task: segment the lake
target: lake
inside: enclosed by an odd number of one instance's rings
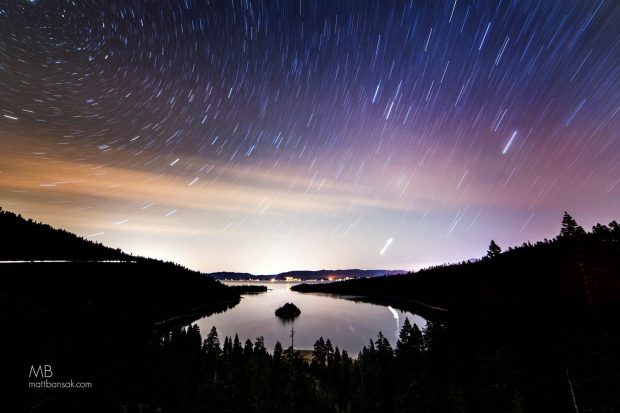
[[[278,282],[225,282],[229,285],[265,285],[269,288],[267,292],[256,294],[244,294],[239,304],[227,311],[200,319],[196,322],[199,326],[204,338],[215,325],[222,343],[225,336],[233,336],[237,333],[242,342],[249,338],[254,341],[256,337],[263,336],[267,349],[273,349],[276,341],[280,341],[285,348],[291,344],[291,328],[295,329],[294,342],[296,349],[312,349],[315,342],[321,336],[325,339],[329,338],[333,346],[345,349],[354,357],[372,338],[373,342],[380,330],[394,347],[406,316],[421,329],[427,324],[422,317],[387,306],[358,302],[323,294],[304,294],[289,290],[294,283]],[[302,314],[292,322],[285,322],[274,315],[275,309],[290,301],[300,308]]]

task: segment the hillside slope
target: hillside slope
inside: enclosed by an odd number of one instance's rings
[[[468,384],[465,396],[477,411],[492,411],[491,406],[506,404],[506,411],[580,411],[613,412],[620,408],[620,351],[620,328],[617,321],[620,314],[620,227],[613,221],[609,226],[596,226],[591,233],[580,232],[533,244],[526,244],[482,261],[431,268],[407,275],[346,281],[315,285],[302,284],[291,288],[296,291],[325,293],[360,297],[420,313],[431,318],[437,315],[427,307],[440,307],[448,311],[441,314],[441,320],[448,326],[457,374]]]
[[[466,303],[483,306],[506,307],[531,304],[535,299],[538,305],[546,306],[552,302],[556,305],[603,307],[616,304],[620,298],[620,230],[603,234],[588,233],[576,238],[564,238],[523,245],[509,250],[491,259],[429,268],[415,273],[367,279],[342,281],[326,284],[301,284],[291,288],[296,291],[379,297],[389,297],[420,302],[430,305],[451,309],[459,308]]]
[[[77,314],[83,311],[94,316],[98,312],[105,312],[107,318],[117,313],[125,318],[135,317],[143,321],[153,322],[220,303],[238,301],[239,296],[236,292],[208,276],[173,263],[133,256],[77,236],[67,231],[25,219],[18,215],[0,209],[0,261],[7,261],[0,264],[1,276],[0,280],[2,300],[0,316],[6,316],[9,311],[20,307],[22,314],[51,313],[61,308],[69,308]]]
[[[20,215],[0,209],[0,261],[5,260],[94,260],[98,261],[107,260],[136,260],[131,255],[124,253],[119,249],[114,249],[86,239],[64,230],[54,228],[46,224],[36,222],[31,219],[26,220]]]
[[[173,263],[132,256],[76,236],[68,232],[28,220],[3,210],[0,214],[0,261],[16,261],[0,263],[0,320],[7,334],[5,343],[10,360],[7,369],[12,380],[9,391],[26,411],[40,404],[81,405],[83,411],[108,411],[106,406],[126,398],[128,393],[137,396],[132,390],[136,380],[144,375],[150,362],[149,343],[157,333],[236,305],[240,299],[238,292],[205,275]],[[55,380],[81,379],[93,382],[93,389],[79,392],[39,390],[28,390],[28,372],[31,365],[48,364],[53,366]]]

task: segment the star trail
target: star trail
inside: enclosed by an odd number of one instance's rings
[[[204,271],[228,270],[267,273],[286,270],[354,267],[408,269],[482,256],[491,238],[504,247],[556,236],[564,209],[586,227],[620,217],[620,4],[614,0],[582,1],[248,1],[80,1],[0,1],[0,206],[133,253],[167,259]]]

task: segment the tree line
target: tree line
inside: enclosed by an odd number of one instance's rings
[[[586,232],[569,213],[565,211],[563,215],[560,232],[554,240],[563,242],[579,240],[589,237],[596,240],[611,242],[620,242],[620,225],[617,221],[613,220],[607,225],[598,223],[593,226],[590,233]],[[488,248],[487,253],[483,259],[491,259],[500,255],[502,251],[501,247],[493,240],[491,240]],[[526,243],[522,246],[526,247],[531,246],[531,243]],[[550,241],[546,239],[541,243],[548,244]]]
[[[466,402],[461,407],[467,411],[576,411],[613,411],[620,405],[620,379],[615,372],[620,371],[620,324],[616,321],[620,315],[620,225],[615,221],[606,224],[596,224],[588,232],[569,214],[565,212],[557,237],[526,243],[503,250],[493,241],[486,256],[479,260],[429,268],[405,275],[343,281],[326,284],[303,284],[292,287],[295,291],[360,296],[433,318],[434,314],[426,309],[443,308],[453,354],[453,370],[458,377],[467,377],[454,389],[453,398],[462,393]]]
[[[429,322],[422,331],[406,318],[394,349],[381,332],[354,357],[321,337],[315,342],[310,358],[304,358],[300,352],[290,347],[285,349],[279,341],[271,352],[267,350],[262,337],[242,342],[237,335],[221,339],[214,326],[203,341],[198,325],[175,329],[156,338],[152,350],[150,377],[156,378],[152,384],[152,408],[160,407],[167,411],[224,412],[415,412],[458,411],[464,403],[462,386],[454,373],[451,362],[453,353],[447,338],[448,331],[445,325]]]

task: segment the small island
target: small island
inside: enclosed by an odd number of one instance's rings
[[[295,305],[292,303],[287,303],[275,310],[275,315],[281,318],[289,319],[293,319],[297,317],[301,314],[301,310]]]

